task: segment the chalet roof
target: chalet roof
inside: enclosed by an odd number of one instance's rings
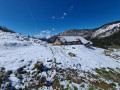
[[[58,36],[58,38],[59,38],[61,42],[72,42],[79,41],[79,40],[84,44],[85,44],[89,42],[92,44],[92,42],[87,40],[84,38],[80,36]]]

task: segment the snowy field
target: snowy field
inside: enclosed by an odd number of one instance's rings
[[[69,45],[55,46],[34,38],[29,38],[19,34],[13,33],[0,32],[0,79],[2,74],[6,74],[8,70],[9,71],[10,75],[5,82],[6,83],[0,82],[2,89],[3,90],[11,86],[17,89],[22,88],[28,87],[35,84],[33,88],[35,87],[40,88],[43,90],[52,90],[56,84],[57,80],[56,77],[62,79],[65,77],[67,78],[67,75],[68,74],[70,73],[70,75],[75,74],[74,72],[77,70],[83,70],[79,72],[77,72],[81,75],[73,78],[79,79],[77,77],[82,77],[86,75],[86,72],[89,76],[88,71],[92,72],[93,69],[105,67],[106,68],[113,68],[120,67],[120,63],[118,59],[115,59],[105,55],[104,53],[104,49],[93,47],[88,48],[82,45]],[[35,65],[38,61],[42,62],[44,66],[44,71],[40,71],[39,68],[34,70]],[[73,83],[69,84],[71,89],[78,87],[76,88],[81,89],[79,86],[83,84],[78,84],[71,82]],[[67,89],[68,80],[64,80],[59,83],[63,88],[63,84]],[[88,77],[84,77],[86,78],[84,82],[85,87],[83,88],[88,88],[89,85],[87,80],[89,80]],[[62,76],[60,70],[64,71],[66,75],[66,76]],[[47,88],[45,85],[47,84],[52,84],[52,87]],[[45,84],[41,84],[40,83],[44,80],[44,76],[46,78],[45,80]],[[5,71],[1,69],[1,67],[5,67]],[[39,84],[42,87],[37,87]],[[10,73],[11,69],[13,73]],[[73,71],[72,72],[72,74],[69,72]],[[41,79],[36,79],[36,78],[40,78]],[[93,78],[91,81],[92,82]]]
[[[46,61],[50,60],[54,61],[55,57],[57,63],[62,63],[57,66],[59,67],[66,68],[70,67],[71,68],[78,69],[89,70],[94,68],[105,67],[109,67],[114,68],[120,66],[120,63],[115,61],[115,59],[108,57],[103,54],[104,50],[99,48],[91,47],[93,48],[86,48],[85,46],[81,45],[74,45],[58,46],[54,46],[46,43],[39,40],[31,39],[32,38],[28,39],[26,37],[19,34],[13,34],[0,32],[0,66],[6,68],[6,70],[15,70],[20,67],[23,66],[27,65],[32,68],[34,64],[38,61],[40,61],[44,62],[44,65],[51,67],[52,65],[50,64],[53,64]],[[69,52],[73,53],[77,56],[73,57],[69,56],[68,54]],[[74,50],[73,48],[74,46]]]

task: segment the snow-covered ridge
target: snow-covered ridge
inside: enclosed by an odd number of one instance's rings
[[[107,37],[113,35],[113,34],[118,32],[119,30],[120,32],[120,21],[115,21],[117,22],[113,22],[106,24],[105,24],[97,28],[89,29],[80,29],[82,30],[78,29],[72,29],[59,33],[58,36],[81,36],[89,40],[91,39],[98,38],[102,38]]]
[[[34,43],[36,42],[37,43],[44,43],[42,41],[37,39],[33,39],[29,37],[27,37],[23,35],[16,33],[4,32],[0,30],[0,47],[4,48],[8,48],[11,47],[9,48],[14,47],[14,48],[17,47],[23,47],[24,45],[24,47],[28,46],[35,45]]]
[[[92,38],[94,38],[101,34],[111,30],[112,29],[116,27],[120,27],[120,23],[118,23],[116,24],[108,25],[107,27],[103,28],[101,28],[96,31],[92,34]]]

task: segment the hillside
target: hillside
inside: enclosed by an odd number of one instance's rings
[[[120,88],[120,76],[120,68],[119,70],[120,63],[119,58],[114,58],[107,56],[106,57],[105,51],[106,50],[94,47],[86,48],[85,46],[81,45],[54,46],[52,45],[37,39],[29,38],[31,37],[26,37],[20,34],[0,31],[0,83],[0,87],[2,90],[9,89],[40,89],[44,89],[42,90],[49,89],[49,90],[56,89],[63,89],[61,90],[68,89],[66,90],[73,89],[75,90],[79,89],[83,89],[100,88],[104,89],[109,88],[116,89]],[[116,53],[120,53],[119,51],[114,52]],[[112,55],[112,51],[111,54],[109,55]]]
[[[113,35],[113,34],[118,32],[119,30],[120,32],[120,21],[115,21],[117,22],[113,22],[111,23],[105,24],[97,28],[91,29],[83,29],[81,30],[77,29],[73,29],[62,32],[57,35],[64,36],[81,36],[87,39],[102,38],[103,38]]]
[[[16,33],[14,31],[9,29],[5,27],[0,26],[0,30],[6,32]]]
[[[76,29],[72,29],[70,30],[69,30],[59,33],[58,36],[81,36],[87,39],[91,38],[91,36],[94,31],[95,30],[84,29],[80,30]]]
[[[104,48],[115,47],[119,47],[120,45],[120,31],[112,35],[105,38],[99,38],[101,39],[96,38],[91,40],[93,43],[94,41],[93,45],[99,47]]]

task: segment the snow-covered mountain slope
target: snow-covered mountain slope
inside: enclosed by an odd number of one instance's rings
[[[63,85],[67,85],[65,86],[66,88],[68,83],[67,79],[63,79],[72,71],[69,70],[73,70],[72,73],[76,71],[77,70],[83,70],[76,73],[79,73],[77,74],[82,76],[82,77],[87,75],[86,73],[90,70],[91,74],[94,69],[103,67],[108,68],[106,67],[113,68],[120,67],[120,63],[119,60],[103,55],[104,49],[96,48],[95,47],[87,48],[86,47],[82,45],[78,45],[54,46],[52,45],[37,39],[29,38],[19,34],[14,33],[2,32],[1,30],[0,35],[0,80],[1,78],[1,73],[7,75],[9,74],[8,78],[7,76],[4,82],[0,81],[0,86],[2,90],[8,89],[8,86],[12,88],[11,90],[14,88],[19,89],[21,88],[24,89],[28,87],[31,87],[27,89],[35,88],[39,88],[43,90],[47,89],[45,86],[51,86],[48,89],[51,90],[56,87],[55,86],[57,81],[58,84],[56,77],[58,78],[59,76],[60,84]],[[82,89],[78,86],[82,84],[76,84],[75,82],[70,84],[72,89],[74,89],[73,86],[74,84],[78,89]],[[85,87],[83,88],[88,88],[87,85],[89,86],[90,85],[85,83]],[[87,76],[84,82],[88,82]],[[75,73],[74,78],[79,78],[75,76],[76,74]],[[61,76],[62,75],[64,75],[65,73],[65,77]],[[31,86],[36,85],[33,87]],[[4,70],[5,67],[5,72]],[[49,85],[54,85],[52,86]]]
[[[4,32],[0,31],[0,47],[3,48],[10,48],[15,47],[13,48],[21,47],[25,47],[34,45],[35,43],[39,43],[43,42],[37,39],[34,39],[26,37],[20,34],[14,33]]]
[[[62,32],[57,35],[61,36],[81,36],[85,38],[90,40],[91,39],[98,38],[102,38],[107,37],[113,35],[113,34],[118,32],[119,30],[120,32],[120,21],[115,21],[117,22],[113,22],[111,23],[105,24],[100,27],[92,29],[83,29],[81,30],[77,29],[73,29]]]
[[[87,29],[81,29],[83,30],[75,29],[69,29],[71,30],[64,31],[58,34],[60,36],[81,36],[87,39],[90,39],[92,34],[94,31],[95,30]]]
[[[94,38],[99,37],[100,38],[107,37],[114,34],[115,33],[119,31],[120,31],[120,22],[116,23],[107,24],[103,26],[97,30],[93,33],[91,38]]]
[[[50,64],[46,61],[50,60],[54,60],[54,58],[56,58],[56,62],[62,64],[58,65],[59,67],[66,68],[70,67],[71,68],[76,68],[80,69],[89,70],[93,68],[104,67],[114,67],[112,68],[119,66],[119,63],[118,63],[113,59],[105,56],[101,53],[105,50],[97,48],[94,47],[92,48],[86,48],[85,46],[81,45],[60,46],[53,46],[51,45],[36,39],[28,38],[19,34],[14,33],[14,34],[7,33],[3,32],[1,32],[0,35],[0,51],[1,49],[0,56],[0,66],[3,66],[7,68],[5,69],[10,69],[14,70],[22,66],[29,64],[29,62],[32,62],[30,66],[34,66],[32,65],[37,61],[43,61],[45,65]],[[77,56],[76,57],[72,57],[68,55],[69,52],[73,53]],[[75,49],[72,49],[72,47],[75,47]],[[20,61],[23,60],[23,62]]]

